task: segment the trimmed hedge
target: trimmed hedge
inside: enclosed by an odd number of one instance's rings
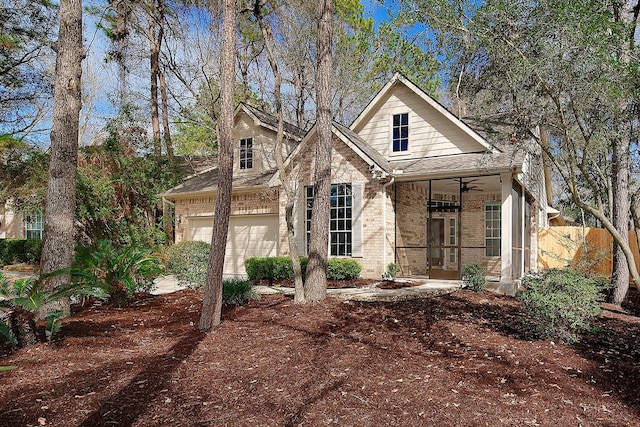
[[[42,240],[38,239],[0,239],[0,264],[7,264],[27,262],[35,263],[40,261],[42,245]]]
[[[253,257],[245,260],[244,263],[249,280],[267,280],[270,282],[277,280],[293,280],[293,268],[289,257]],[[359,278],[362,268],[354,259],[330,258],[328,262],[327,280],[349,280]],[[308,258],[301,258],[300,262],[304,279],[308,262]]]
[[[357,279],[360,275],[362,268],[355,260],[349,259],[334,258],[328,260],[327,280],[344,280]]]

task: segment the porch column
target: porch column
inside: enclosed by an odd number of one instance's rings
[[[512,282],[512,270],[513,256],[512,249],[513,219],[512,217],[514,201],[512,195],[512,177],[510,172],[500,174],[501,184],[501,275],[500,282]]]
[[[521,264],[520,271],[521,277],[515,279],[521,279],[525,272],[525,258],[527,255],[530,256],[530,248],[528,255],[525,246],[527,241],[525,235],[528,231],[530,234],[530,224],[525,224],[526,220],[526,192],[525,188],[521,184],[521,196],[519,201],[520,205],[520,209],[521,215],[520,220],[521,242]]]

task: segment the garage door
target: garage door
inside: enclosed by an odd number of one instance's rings
[[[226,248],[224,274],[228,276],[247,275],[244,266],[244,259],[251,257],[277,256],[278,224],[278,215],[261,216],[238,216],[230,218],[229,235]],[[189,219],[189,239],[211,242],[213,226],[213,217]]]

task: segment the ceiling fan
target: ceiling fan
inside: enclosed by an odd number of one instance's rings
[[[477,179],[473,179],[466,181],[461,180],[463,179],[455,180],[458,182],[449,182],[448,185],[455,185],[460,187],[460,191],[465,193],[470,191],[473,190],[479,189],[482,184],[480,183],[473,185],[469,185],[479,180],[479,178],[475,178]]]

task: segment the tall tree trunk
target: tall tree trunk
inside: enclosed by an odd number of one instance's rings
[[[232,195],[234,107],[235,65],[235,51],[237,16],[235,0],[224,0],[222,44],[220,68],[221,94],[221,109],[218,130],[219,157],[218,166],[218,187],[216,201],[214,226],[212,238],[212,247],[208,264],[202,312],[199,325],[200,329],[206,332],[210,331],[221,323],[222,291],[222,280]]]
[[[326,299],[327,277],[327,259],[329,228],[331,176],[332,116],[331,106],[332,84],[332,28],[333,6],[332,0],[318,0],[318,14],[319,18],[317,48],[316,103],[316,123],[317,137],[315,155],[314,199],[312,213],[310,244],[305,287],[305,297],[310,302]]]
[[[294,205],[299,193],[299,186],[289,174],[294,173],[293,168],[289,169],[285,167],[283,154],[284,150],[284,123],[281,88],[283,79],[278,67],[274,52],[275,43],[272,29],[266,25],[263,18],[260,0],[256,0],[254,4],[254,12],[262,32],[270,66],[274,75],[274,94],[276,113],[278,119],[275,152],[275,156],[282,188],[285,198],[285,217],[289,250],[294,276],[295,291],[294,296],[294,303],[301,304],[306,302],[298,249],[295,233],[294,220]]]
[[[628,235],[630,218],[629,197],[629,151],[630,147],[628,139],[616,139],[613,143],[613,199],[611,205],[614,205],[613,214],[613,224],[616,229],[622,236],[624,241],[628,246]],[[624,301],[629,287],[629,264],[621,246],[614,241],[613,252],[613,262],[612,283],[613,291],[610,298],[612,303],[619,305]]]
[[[296,103],[295,113],[296,115],[296,126],[302,129],[306,128],[304,121],[305,108],[304,105],[304,89],[302,73],[298,70],[295,74],[295,77],[293,83],[295,95]]]
[[[168,101],[168,95],[165,71],[160,68],[160,64],[158,62],[158,79],[160,87],[160,93],[162,108],[162,114],[163,136],[167,156],[173,157],[173,151],[170,128],[169,122]],[[158,55],[160,50],[164,35],[165,15],[165,11],[166,5],[164,0],[158,0],[158,24],[159,28],[158,33]]]
[[[634,193],[631,198],[631,215],[632,215],[635,232],[636,242],[638,248],[640,251],[640,189],[638,192]]]
[[[167,156],[173,157],[174,153],[173,151],[170,127],[169,123],[168,104],[167,84],[166,83],[165,72],[160,70],[159,77],[160,88],[162,107],[163,138],[164,139],[166,151]]]
[[[113,38],[116,46],[118,70],[118,107],[122,108],[126,102],[127,94],[127,76],[128,72],[126,64],[126,60],[129,30],[129,16],[131,13],[131,8],[128,0],[109,0],[110,7],[115,7],[116,13],[116,21],[115,28],[113,32]]]
[[[151,0],[149,7],[148,17],[150,52],[150,104],[152,128],[152,132],[154,155],[160,156],[162,152],[161,145],[161,140],[158,97],[158,82],[160,70],[159,64],[160,48],[160,40],[156,35],[156,5],[154,0]]]
[[[81,106],[81,63],[84,56],[82,40],[82,0],[61,0],[59,6],[59,26],[54,87],[54,99],[51,137],[50,160],[45,209],[44,239],[42,248],[41,271],[44,274],[70,267],[73,259],[74,237],[74,223],[76,203],[76,176],[79,141],[79,121]],[[55,310],[61,310],[68,315],[69,311],[68,300],[46,305],[38,314],[43,317]],[[42,287],[50,289],[69,280],[69,275],[54,275],[45,281]]]

